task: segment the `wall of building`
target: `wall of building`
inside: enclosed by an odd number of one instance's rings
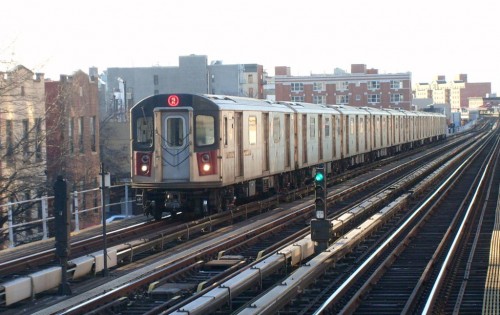
[[[46,168],[45,113],[45,80],[43,74],[36,74],[21,65],[16,67],[11,71],[6,73],[0,72],[0,179],[7,179],[6,183],[0,180],[0,198],[13,198],[22,201],[27,194],[35,196],[45,188],[46,177],[45,172]],[[7,180],[14,175],[14,181]]]
[[[391,74],[379,74],[377,69],[366,69],[365,65],[357,64],[352,66],[351,69],[355,73],[337,72],[339,74],[327,74],[304,76],[297,76],[285,75],[281,73],[289,73],[289,67],[277,67],[275,72],[280,74],[275,77],[276,100],[281,101],[293,101],[301,100],[312,103],[321,102],[325,104],[343,104],[353,106],[369,106],[387,108],[398,108],[411,109],[411,73]],[[291,85],[302,84],[303,89],[298,91],[293,91]]]
[[[418,83],[416,84],[413,92],[416,98],[432,98],[435,103],[445,103],[450,104],[451,110],[453,112],[459,112],[470,107],[469,99],[473,97],[484,97],[491,93],[491,83],[487,82],[475,83],[467,82],[467,74],[458,74],[454,80],[448,82],[443,74],[436,76],[435,80],[430,83]]]
[[[80,70],[71,75],[61,75],[60,81],[54,81],[46,82],[47,95],[46,100],[46,109],[49,114],[47,121],[47,129],[48,133],[47,142],[47,175],[49,182],[53,183],[58,175],[64,176],[71,190],[82,191],[98,187],[100,167],[100,155],[99,136],[100,132],[99,105],[99,96],[97,78],[89,76]],[[101,216],[99,211],[91,211],[81,216],[81,227],[99,224]],[[89,208],[99,205],[100,196],[97,194],[82,196],[80,208],[84,205]]]

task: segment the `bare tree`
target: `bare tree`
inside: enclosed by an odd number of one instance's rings
[[[31,203],[13,204],[18,201],[34,199],[48,193],[52,194],[52,187],[47,185],[46,166],[46,154],[47,150],[46,141],[52,131],[46,129],[46,120],[49,112],[58,109],[45,105],[45,82],[43,74],[33,72],[23,66],[18,65],[5,72],[0,72],[0,205],[12,204],[9,207],[3,206],[0,209],[0,248],[5,247],[8,239],[7,228],[9,210],[12,217],[12,223],[16,224],[30,221],[40,217],[40,210],[39,203]],[[16,229],[16,233],[25,238],[30,238],[32,234],[37,234],[37,228],[27,225],[22,228]]]

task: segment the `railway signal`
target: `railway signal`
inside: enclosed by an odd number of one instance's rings
[[[316,173],[314,178],[315,188],[315,215],[316,219],[325,219],[326,215],[326,181],[324,169],[324,166],[317,166],[316,169]]]
[[[311,220],[311,238],[315,243],[315,252],[318,253],[327,249],[330,238],[331,226],[331,222],[328,220],[326,220],[326,178],[324,165],[316,166],[316,172],[314,177],[315,191],[315,219]]]

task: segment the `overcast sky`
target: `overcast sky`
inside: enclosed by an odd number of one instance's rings
[[[430,82],[438,74],[446,75],[447,80],[460,73],[467,73],[469,82],[492,82],[492,92],[500,93],[500,3],[495,0],[456,1],[432,0],[411,1],[399,0],[343,0],[298,1],[262,0],[245,1],[231,0],[155,0],[127,1],[103,0],[70,1],[66,0],[4,0],[1,5],[0,32],[0,61],[13,61],[57,80],[60,74],[70,74],[79,69],[88,73],[88,67],[97,66],[100,72],[109,67],[159,66],[178,66],[178,57],[191,54],[207,55],[209,61],[222,60],[224,64],[257,63],[273,75],[275,66],[290,66],[293,75],[308,75],[312,73],[332,73],[335,67],[349,70],[352,63],[361,63],[385,73],[412,72],[412,82]]]

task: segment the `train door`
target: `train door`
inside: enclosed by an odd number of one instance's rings
[[[291,128],[290,119],[290,114],[285,114],[285,162],[285,168],[291,167],[290,166],[290,152],[291,146],[290,141],[291,131],[290,126]]]
[[[332,136],[333,154],[333,159],[337,159],[338,158],[337,153],[337,141],[338,137],[337,135],[338,133],[337,128],[338,120],[338,116],[334,115],[333,117],[332,115]]]
[[[345,140],[346,140],[344,136],[345,134],[345,127],[344,129],[345,123],[346,115],[341,115],[340,118],[340,122],[338,125],[339,134],[340,140],[340,157],[342,160],[345,156],[345,146],[344,148]]]
[[[263,164],[262,171],[269,171],[269,113],[263,113],[263,123],[262,121],[263,127]]]
[[[244,144],[243,141],[243,124],[242,126],[243,120],[241,112],[235,112],[234,117],[234,124],[236,140],[235,157],[235,169],[234,171],[235,177],[239,177],[243,176],[243,166],[244,168],[243,159]]]
[[[301,117],[297,114],[294,114],[295,119],[294,120],[294,134],[293,132],[294,138],[294,158],[295,168],[297,169],[299,166],[299,149],[300,145],[299,138],[298,132],[299,134],[299,117]]]
[[[307,164],[308,160],[308,155],[307,136],[307,115],[302,115],[302,165]]]
[[[323,117],[322,115],[318,115],[318,157],[318,161],[324,160],[323,159]]]
[[[383,148],[384,146],[384,118],[385,120],[384,116],[381,115],[378,119],[378,127],[380,139],[380,147]]]
[[[162,181],[169,182],[190,181],[190,165],[189,154],[190,156],[189,137],[190,124],[192,113],[188,110],[182,111],[178,109],[174,110],[165,109],[159,112],[163,130],[161,130],[161,149]]]
[[[353,125],[351,121],[352,119],[350,115],[346,115],[346,126],[345,130],[346,146],[346,156],[350,156],[351,152],[350,151],[350,147],[351,149],[350,143],[352,135],[351,136]]]
[[[356,150],[355,154],[356,153],[359,153],[360,147],[360,143],[359,145],[360,139],[360,124],[362,122],[362,118],[360,123],[359,117],[358,115],[355,115],[355,121],[354,119],[355,125],[355,129],[354,127],[355,133],[355,138],[356,146],[355,144]]]
[[[369,125],[369,117],[370,116],[366,115],[364,117],[364,138],[365,146],[364,150],[365,152],[369,152],[369,132],[370,134]]]
[[[386,145],[384,146],[388,147],[392,144],[390,143],[391,135],[391,123],[390,116],[387,116],[385,119],[385,126],[384,126],[386,130]]]

